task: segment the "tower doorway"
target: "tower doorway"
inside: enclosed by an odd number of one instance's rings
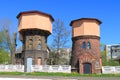
[[[32,62],[32,58],[27,58],[27,72],[31,72],[31,68]]]
[[[83,68],[84,74],[91,74],[92,72],[92,67],[90,63],[84,63],[83,65],[84,67]]]

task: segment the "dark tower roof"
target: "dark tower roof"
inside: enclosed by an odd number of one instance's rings
[[[53,21],[54,21],[53,17],[49,14],[43,12],[37,11],[28,11],[24,12],[20,12],[17,16],[18,19],[21,15],[26,14],[36,13],[42,15],[47,16]]]
[[[84,20],[93,21],[97,21],[99,25],[100,24],[103,23],[99,20],[95,18],[81,18],[79,19],[73,20],[70,22],[70,26],[72,26],[72,24],[76,21],[82,20],[80,21]]]

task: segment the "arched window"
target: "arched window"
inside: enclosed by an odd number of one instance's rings
[[[31,39],[29,39],[29,49],[32,49],[33,40]]]
[[[82,47],[84,49],[86,49],[86,44],[87,43],[83,42]]]
[[[91,45],[89,41],[87,44],[87,48],[90,49],[91,49]]]
[[[39,43],[37,46],[37,50],[41,50],[41,45]]]
[[[38,43],[41,44],[41,40],[39,38]]]
[[[29,39],[29,44],[32,44],[33,40],[31,39]]]
[[[38,41],[37,50],[41,50],[41,43],[40,38]]]

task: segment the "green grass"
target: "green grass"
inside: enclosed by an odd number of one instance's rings
[[[86,77],[120,77],[120,74],[85,74],[71,73],[54,73],[40,72],[34,72],[32,73],[26,73],[26,75],[39,76],[57,76],[70,77],[81,77],[79,76]]]
[[[25,73],[21,72],[0,72],[0,75],[23,75]]]
[[[0,72],[0,75],[19,75],[32,76],[54,76],[67,77],[120,77],[120,74],[85,74],[71,73],[55,73],[41,72],[34,72],[30,73],[16,72]]]

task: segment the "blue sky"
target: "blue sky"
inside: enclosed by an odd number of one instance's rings
[[[73,20],[81,18],[97,18],[103,22],[100,26],[101,30],[101,43],[108,44],[115,44],[120,43],[120,36],[119,38],[120,32],[120,0],[0,0],[0,21],[3,18],[7,18],[11,20],[12,21],[11,30],[12,31],[17,31],[17,21],[16,17],[19,12],[24,11],[36,10],[51,14],[55,20],[56,19],[60,18],[59,19],[63,20],[66,27],[71,30],[71,26],[70,28],[69,23]],[[51,35],[48,39],[48,43],[50,44],[52,42],[50,42],[52,38],[51,39]],[[72,45],[71,38],[68,44],[70,46]]]

